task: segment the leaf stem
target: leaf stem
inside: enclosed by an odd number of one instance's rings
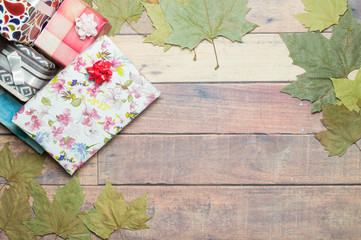
[[[121,236],[122,240],[125,240],[121,230],[119,229]]]
[[[140,33],[140,32],[133,27],[129,21],[130,20],[126,20],[127,23],[133,31],[140,35],[144,35],[142,36],[147,37],[147,34]]]
[[[193,49],[194,55],[193,61],[197,61],[197,56],[195,48]]]
[[[216,59],[217,67],[216,65],[215,70],[218,70],[220,66],[219,67],[219,63],[216,49],[214,41],[214,39],[212,39],[212,43],[215,55]]]
[[[336,25],[340,26],[340,27],[349,31],[350,31],[354,30],[350,27],[345,27],[341,25],[336,23]]]
[[[10,182],[6,181],[2,186],[0,189],[0,193],[4,187]]]
[[[55,240],[57,239],[58,235],[56,235],[54,239]]]

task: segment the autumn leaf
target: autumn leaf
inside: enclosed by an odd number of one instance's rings
[[[172,32],[172,28],[166,21],[165,16],[160,5],[159,4],[149,3],[142,3],[145,8],[149,17],[153,23],[153,25],[156,30],[147,37],[144,41],[144,42],[149,43],[163,47],[165,52],[166,51],[170,49],[171,45],[167,44],[165,44],[165,42],[168,37]]]
[[[246,20],[245,17],[250,9],[247,6],[247,0],[225,0],[221,1],[209,0],[189,0],[182,4],[175,0],[159,0],[163,11],[166,17],[166,21],[170,24],[173,29],[173,31],[166,41],[167,44],[177,45],[183,48],[187,48],[193,50],[201,41],[206,40],[212,43],[216,58],[217,64],[216,69],[219,68],[218,58],[214,41],[218,36],[222,36],[234,42],[236,41],[241,42],[243,36],[257,27],[257,25]]]
[[[293,64],[300,66],[307,72],[297,77],[297,81],[286,87],[282,91],[302,100],[307,100],[313,103],[312,112],[318,112],[322,110],[322,103],[328,103],[332,104],[338,101],[335,95],[333,86],[330,78],[346,78],[354,70],[360,68],[361,64],[360,51],[361,53],[361,25],[357,23],[356,19],[353,15],[351,7],[340,20],[340,25],[333,26],[333,31],[331,39],[327,39],[326,37],[319,33],[310,32],[297,34],[281,34],[281,37],[287,46],[290,52],[290,56],[293,60]]]
[[[31,219],[32,214],[27,194],[24,185],[18,183],[15,187],[11,187],[5,190],[3,194],[2,198],[0,198],[0,233],[4,231],[9,239],[20,240],[27,240],[36,239],[32,231],[29,230],[22,222]]]
[[[93,0],[82,0],[87,6],[92,7],[93,7]]]
[[[0,176],[5,177],[7,181],[0,189],[8,183],[11,185],[18,183],[28,184],[30,182],[35,178],[40,176],[43,169],[43,165],[46,155],[42,156],[36,153],[31,153],[26,150],[26,151],[14,157],[9,147],[10,143],[6,143],[2,150],[0,152]]]
[[[107,19],[108,19],[112,26],[111,30],[108,34],[109,36],[113,36],[119,33],[124,23],[128,23],[133,30],[137,32],[130,23],[138,21],[141,15],[144,10],[142,3],[141,5],[141,0],[105,0],[107,1],[101,0],[94,0],[93,2],[98,6],[97,11],[101,14]]]
[[[338,24],[341,15],[345,13],[347,9],[347,0],[302,0],[305,6],[305,10],[310,13],[305,13],[299,14],[295,16],[300,22],[312,31],[322,31],[334,24]]]
[[[33,209],[35,213],[35,217],[32,219],[24,222],[24,224],[38,236],[42,236],[53,233],[65,239],[76,240],[90,239],[90,232],[79,218],[78,218],[85,196],[82,192],[82,188],[80,185],[78,177],[74,177],[62,188],[58,186],[53,202],[48,199],[44,190],[39,184],[33,183],[32,186],[32,195],[34,199]]]
[[[146,3],[159,4],[158,0],[146,0]]]
[[[333,83],[335,89],[336,97],[341,100],[344,105],[351,111],[356,111],[357,113],[360,111],[361,91],[361,71],[359,71],[354,81],[346,78],[338,79],[333,78],[331,79]]]
[[[88,228],[98,236],[104,239],[109,238],[110,234],[116,230],[127,229],[131,230],[148,229],[149,227],[144,223],[152,217],[146,216],[146,202],[147,194],[134,200],[127,205],[122,194],[117,193],[109,181],[108,181],[105,187],[100,194],[94,205],[96,209],[91,209],[83,213],[79,216]]]
[[[352,144],[355,144],[361,137],[361,118],[360,113],[356,113],[355,111],[350,111],[343,105],[338,105],[324,104],[323,109],[323,117],[322,122],[327,129],[328,130],[316,134],[316,138],[323,144],[326,150],[330,152],[329,156],[333,156],[335,155],[342,156]]]

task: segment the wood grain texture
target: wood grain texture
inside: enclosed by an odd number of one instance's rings
[[[361,192],[361,187],[351,186],[316,187],[305,186],[295,187],[164,187],[116,187],[117,192],[122,192],[128,202],[148,192],[147,214],[153,217],[147,223],[151,229],[138,231],[122,231],[126,239],[138,240],[155,239],[212,239],[217,240],[252,239],[257,240],[296,239],[344,239],[357,240],[361,234],[360,202]],[[90,186],[84,188],[85,197],[84,209],[89,209],[101,191],[102,186]],[[51,197],[56,191],[56,186],[45,186],[46,190]],[[111,234],[110,240],[121,239],[119,232]],[[0,239],[7,239],[2,232]],[[53,235],[42,239],[54,239]],[[92,239],[100,239],[93,236]]]
[[[269,133],[295,133],[300,134],[313,133],[324,129],[320,121],[321,114],[311,114],[311,107],[309,102],[303,102],[279,91],[287,84],[276,84],[264,83],[262,84],[157,84],[155,85],[162,93],[161,97],[124,129],[123,133]]]
[[[291,4],[290,1],[278,0],[272,0],[268,1],[260,0],[249,0],[248,6],[251,10],[246,17],[247,20],[255,23],[260,26],[251,32],[254,33],[277,33],[281,31],[292,32],[302,32],[306,31],[302,24],[297,21],[292,15],[303,12],[303,5],[301,1],[294,1]],[[138,32],[148,34],[154,31],[151,20],[150,20],[145,12],[144,12],[136,24],[133,21],[132,25]],[[123,35],[128,34],[137,34],[129,25],[125,23],[122,28],[119,34]]]
[[[71,177],[55,160],[48,155],[49,154],[44,153],[47,157],[44,162],[44,169],[41,176],[35,180],[41,184],[65,184]],[[97,156],[93,156],[79,171],[78,170],[81,184],[86,185],[97,185],[98,181],[97,160]],[[14,136],[0,136],[0,150],[5,146],[5,143],[10,142],[10,148],[15,156],[20,153],[27,150],[34,152],[30,147],[18,138]]]
[[[351,147],[347,153],[341,158],[337,157],[328,158],[328,153],[323,150],[323,146],[312,136],[280,136],[230,135],[226,136],[214,135],[201,136],[197,135],[185,136],[169,135],[141,136],[133,136],[119,135],[98,153],[99,172],[99,184],[105,184],[108,179],[114,184],[202,184],[206,185],[213,184],[356,184],[361,182],[360,153],[356,146]]]
[[[290,32],[304,32],[308,30],[295,19],[294,15],[305,12],[304,10],[304,6],[300,0],[260,0],[248,0],[248,6],[251,10],[246,17],[246,19],[259,25],[260,27],[256,28],[252,33],[267,33]],[[153,31],[152,24],[148,17],[144,13],[137,23],[132,24],[137,31],[144,33],[149,33]],[[349,2],[353,7],[355,15],[360,22],[361,20],[361,3],[357,0],[349,0]],[[125,23],[119,34],[136,34],[126,23]]]
[[[144,38],[136,34],[125,24],[119,35],[112,38],[118,46],[144,75],[162,91],[162,97],[125,129],[122,135],[117,136],[80,169],[79,173],[86,195],[84,209],[90,209],[108,178],[115,184],[130,184],[134,186],[116,186],[116,190],[123,193],[127,201],[148,193],[148,215],[153,217],[148,223],[150,230],[124,231],[125,239],[210,239],[214,240],[253,239],[258,240],[273,239],[360,239],[361,231],[360,184],[361,176],[359,151],[353,146],[342,158],[336,157],[328,158],[322,146],[311,134],[324,129],[319,121],[321,114],[310,115],[311,105],[278,91],[288,84],[278,82],[293,81],[303,70],[293,65],[286,47],[279,36],[278,32],[305,32],[306,30],[292,15],[305,11],[301,0],[249,0],[248,6],[252,8],[247,19],[261,26],[244,38],[244,43],[233,43],[221,37],[215,40],[222,68],[214,72],[215,61],[212,46],[207,42],[202,42],[197,49],[198,61],[192,62],[193,54],[175,47],[165,54],[162,48],[143,43]],[[71,177],[49,156],[45,161],[44,175],[36,180],[44,185],[50,196],[55,193],[57,184],[65,184]],[[29,147],[0,126],[0,149],[8,141],[12,142],[11,149],[18,154]],[[152,31],[152,25],[149,19],[144,15],[134,27],[140,31],[148,33]],[[361,1],[349,0],[357,17],[361,22]],[[121,239],[120,234],[115,232],[110,239]],[[1,232],[0,239],[8,239]],[[329,186],[316,186],[312,184],[325,184]],[[43,239],[54,239],[53,235]],[[290,186],[276,186],[283,183]]]
[[[235,43],[223,38],[216,39],[216,46],[221,67],[217,71],[213,70],[216,65],[212,44],[206,41],[201,43],[197,48],[197,61],[193,62],[193,53],[187,50],[183,50],[179,48],[171,48],[168,52],[164,53],[162,48],[156,47],[151,44],[142,43],[143,37],[134,35],[128,36],[118,36],[111,38],[115,43],[134,64],[145,76],[150,82],[255,82],[296,80],[296,76],[304,72],[302,68],[292,65],[292,59],[288,57],[289,53],[287,48],[278,34],[257,34],[255,35],[248,35],[243,39],[243,43]]]
[[[126,200],[130,201],[148,192],[147,214],[153,217],[147,223],[151,229],[138,231],[123,231],[125,239],[139,240],[154,239],[212,239],[217,240],[252,239],[256,240],[301,239],[351,239],[358,240],[361,233],[360,203],[361,187],[213,187],[116,187],[117,192],[122,192]],[[103,187],[85,187],[84,191],[86,195],[84,209],[89,209]],[[111,234],[110,240],[121,239],[119,232]],[[55,193],[56,188],[48,185],[46,189],[51,195]],[[53,235],[45,239],[54,239]]]
[[[292,99],[289,95],[279,92],[286,84],[164,84],[166,85],[155,85],[162,93],[160,98],[125,129],[123,133],[295,133],[299,134],[312,133],[323,129],[321,122],[319,120],[321,114],[316,114],[312,115],[310,112],[310,104],[307,102],[302,102],[297,99]]]

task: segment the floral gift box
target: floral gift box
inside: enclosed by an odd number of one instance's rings
[[[26,134],[18,127],[13,123],[12,124],[12,119],[15,114],[16,114],[18,110],[22,108],[23,104],[21,103],[10,94],[1,87],[0,88],[0,123],[2,124],[17,136],[39,153],[42,154],[44,153],[44,149],[35,141]]]
[[[14,116],[13,122],[21,128],[36,141],[71,175],[85,162],[157,98],[161,93],[146,80],[126,57],[107,36],[102,36],[93,43],[86,51],[81,54],[42,89]]]

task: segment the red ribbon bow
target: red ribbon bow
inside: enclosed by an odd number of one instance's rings
[[[105,61],[99,60],[99,61],[95,63],[92,67],[87,67],[86,69],[89,74],[90,74],[89,79],[89,80],[93,80],[97,83],[96,84],[101,86],[105,81],[109,82],[112,75],[113,74],[111,70],[110,71],[111,64],[109,61]]]

